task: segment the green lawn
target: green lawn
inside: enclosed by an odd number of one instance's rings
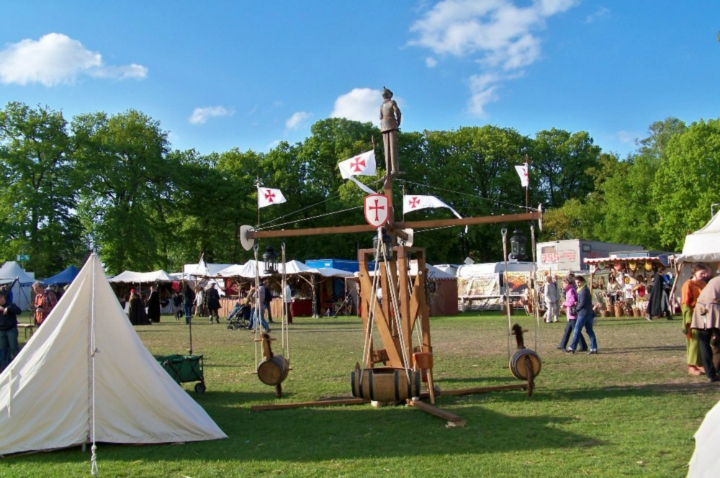
[[[193,328],[194,353],[205,355],[206,394],[195,394],[192,383],[182,385],[230,437],[225,440],[177,445],[131,446],[98,445],[100,476],[110,477],[355,476],[599,476],[684,476],[694,448],[692,437],[706,412],[720,399],[720,384],[711,384],[703,377],[689,377],[686,372],[684,339],[678,321],[632,319],[600,319],[597,328],[600,355],[566,354],[555,349],[565,324],[541,324],[536,348],[533,319],[520,315],[514,319],[529,330],[525,345],[538,351],[544,363],[531,400],[523,390],[438,398],[436,405],[466,419],[465,428],[445,428],[445,422],[414,408],[355,406],[258,412],[250,410],[250,405],[315,400],[321,397],[350,396],[350,372],[363,353],[361,323],[358,318],[317,319],[297,318],[291,330],[291,372],[284,385],[285,398],[276,401],[272,388],[262,384],[253,373],[255,359],[252,333],[232,330],[200,320]],[[508,369],[506,319],[496,314],[470,314],[432,319],[436,383],[442,390],[518,383]],[[25,477],[89,476],[89,453],[78,448],[0,459],[0,476]],[[160,324],[136,329],[153,354],[186,353],[188,344],[187,327],[168,316]]]

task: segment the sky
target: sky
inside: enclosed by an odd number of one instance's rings
[[[537,132],[557,128],[572,132],[587,131],[604,152],[613,152],[623,157],[637,149],[636,140],[647,137],[650,124],[674,116],[688,123],[720,117],[720,2],[716,0],[458,0],[330,1],[326,0],[220,1],[189,2],[162,0],[147,1],[7,0],[0,2],[0,108],[13,101],[63,112],[68,122],[76,115],[101,111],[111,114],[137,109],[160,123],[174,149],[195,149],[203,154],[232,150],[267,152],[283,140],[293,144],[311,136],[311,124],[333,116],[377,123],[383,86],[392,90],[403,114],[401,131],[449,131],[468,126],[496,125],[533,138]]]

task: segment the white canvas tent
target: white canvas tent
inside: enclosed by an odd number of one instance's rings
[[[686,236],[682,254],[676,258],[676,263],[691,262],[704,262],[709,263],[720,262],[720,212],[718,212],[703,228]]]
[[[109,282],[118,283],[132,283],[136,284],[164,282],[171,282],[175,279],[163,270],[157,270],[159,271],[147,272],[144,273],[131,271],[125,271],[109,280]]]
[[[718,402],[705,417],[694,437],[695,441],[695,450],[689,465],[688,478],[706,478],[717,477],[720,469],[720,456],[717,452],[718,447],[717,445],[720,440],[720,402]]]
[[[222,431],[207,414],[167,373],[144,346],[122,310],[105,276],[98,257],[93,254],[51,313],[14,360],[0,376],[0,454],[47,450],[88,443],[102,442],[126,444],[144,444],[197,441],[227,438]]]
[[[31,286],[35,281],[34,277],[28,274],[21,268],[17,262],[13,261],[7,261],[0,269],[0,284],[9,284],[18,279],[12,288],[13,298],[14,303],[23,310],[29,310],[31,305]]]

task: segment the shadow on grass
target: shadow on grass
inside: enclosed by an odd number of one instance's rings
[[[187,443],[181,446],[158,445],[132,446],[101,444],[98,448],[100,465],[104,459],[129,465],[143,460],[166,461],[196,460],[203,461],[282,461],[308,463],[332,460],[357,460],[385,458],[505,453],[520,451],[529,452],[583,446],[603,446],[603,442],[564,430],[562,425],[577,420],[570,417],[544,416],[511,416],[487,410],[479,406],[466,406],[452,411],[467,421],[467,427],[446,429],[445,421],[409,407],[393,406],[376,409],[367,405],[253,412],[249,408],[234,406],[242,394],[222,394],[203,406],[230,438],[223,440]],[[12,457],[13,461],[32,463],[75,463],[89,460],[89,453],[79,453],[78,447],[54,452]]]

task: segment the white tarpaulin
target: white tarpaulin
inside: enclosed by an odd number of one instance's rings
[[[718,444],[720,441],[720,402],[718,402],[705,417],[694,437],[695,441],[695,450],[690,462],[688,476],[690,478],[712,478],[717,477],[720,469],[720,454],[718,454]]]
[[[157,271],[143,273],[131,271],[125,271],[109,280],[109,282],[118,283],[146,283],[169,282],[176,280],[163,270],[159,270]]]
[[[207,414],[170,376],[147,350],[124,314],[105,276],[98,257],[93,254],[51,313],[0,377],[0,454],[46,450],[96,442],[140,444],[197,441],[227,438],[222,431]]]
[[[705,227],[693,233],[686,236],[682,254],[676,259],[677,263],[688,262],[720,262],[720,212],[718,212],[708,223]]]

